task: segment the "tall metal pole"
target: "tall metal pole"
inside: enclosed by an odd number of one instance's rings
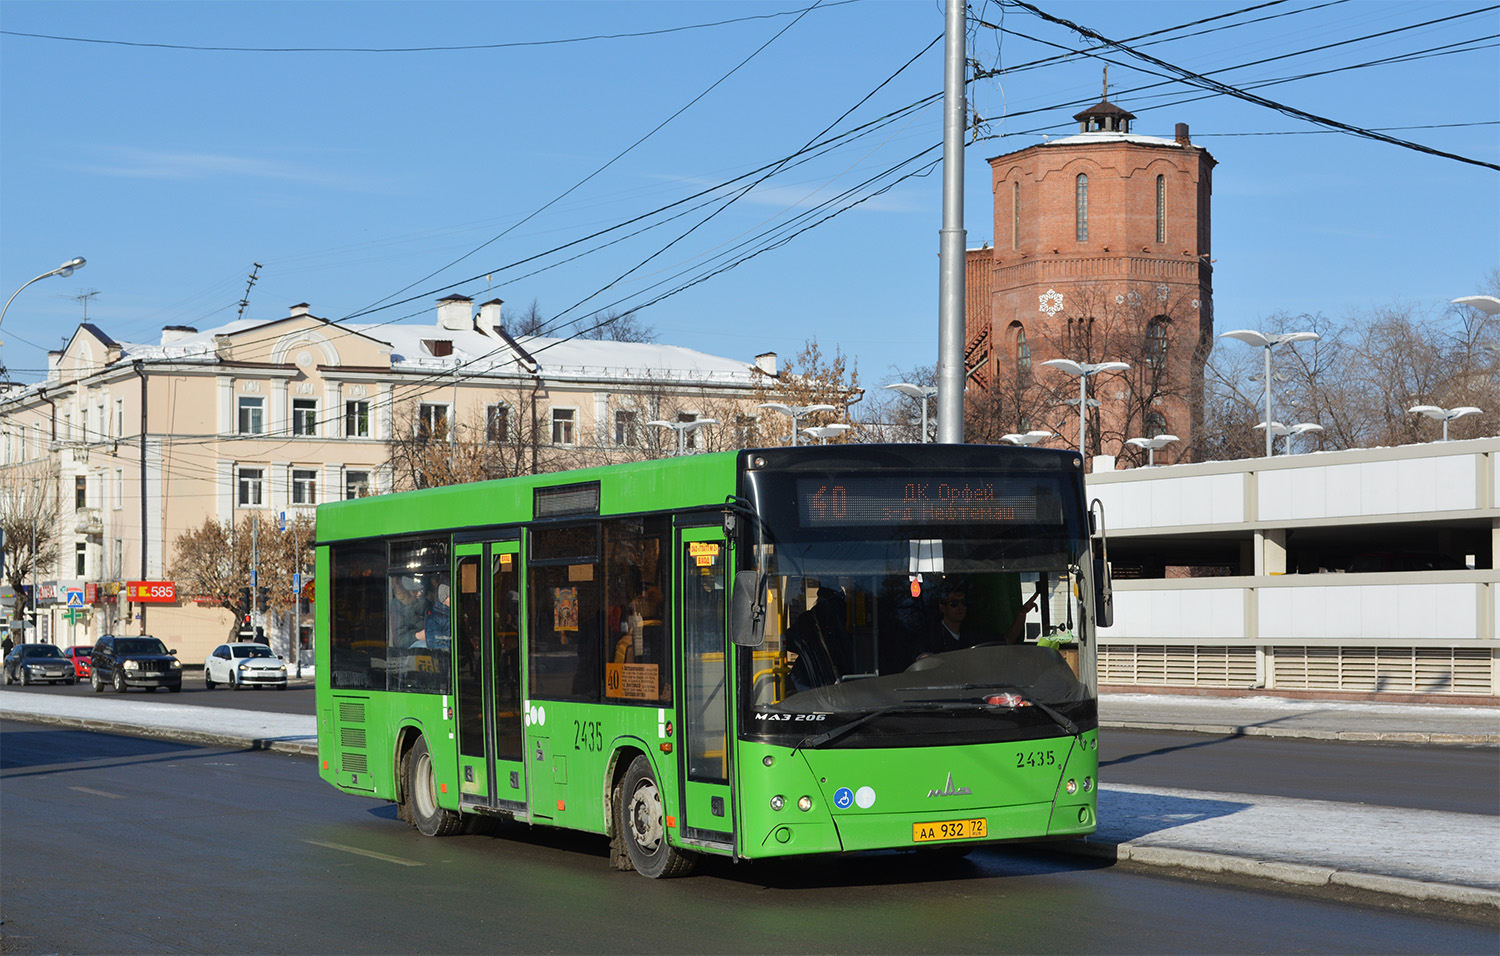
[[[965,44],[966,6],[964,0],[946,0],[943,212],[940,246],[940,295],[938,381],[940,402],[937,433],[938,442],[963,443],[963,397],[965,381],[964,354],[966,235],[963,219],[963,151],[967,112],[965,89]]]
[[[1080,384],[1079,409],[1080,409],[1079,450],[1086,466],[1088,459],[1086,444],[1087,391],[1087,386],[1089,375],[1085,373],[1079,376]]]
[[[1265,349],[1265,379],[1266,401],[1266,448],[1265,457],[1272,457],[1273,453],[1272,412],[1272,393],[1271,360],[1272,344],[1268,344]]]

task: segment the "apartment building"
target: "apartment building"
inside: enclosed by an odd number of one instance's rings
[[[38,570],[39,638],[60,644],[89,643],[103,632],[153,633],[191,663],[234,632],[238,622],[210,595],[179,594],[162,587],[138,594],[129,582],[170,582],[176,538],[212,519],[236,523],[249,512],[292,518],[322,502],[422,485],[421,466],[402,468],[401,449],[435,447],[486,446],[502,474],[672,453],[678,433],[647,423],[716,418],[721,424],[692,431],[683,441],[689,449],[732,447],[752,408],[755,385],[776,372],[774,352],[746,362],[667,345],[511,335],[504,330],[499,299],[476,308],[469,298],[454,295],[439,302],[432,324],[335,323],[314,315],[303,303],[278,320],[242,319],[214,328],[166,327],[154,343],[118,342],[96,323],[80,324],[63,350],[50,354],[47,380],[9,388],[0,397],[0,507],[14,512],[40,497],[56,516],[57,561]],[[267,622],[273,646],[284,650],[290,637],[286,621]]]

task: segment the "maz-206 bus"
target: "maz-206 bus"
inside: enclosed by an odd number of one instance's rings
[[[1097,725],[1095,627],[1108,611],[1104,563],[1095,559],[1079,455],[1067,451],[964,445],[845,445],[737,451],[471,484],[325,504],[318,511],[317,575],[327,588],[317,606],[317,723],[321,776],[342,791],[396,802],[399,817],[427,835],[456,834],[470,817],[496,816],[609,836],[612,864],[653,877],[684,874],[703,853],[741,859],[899,848],[963,855],[979,843],[1084,836],[1096,828]]]

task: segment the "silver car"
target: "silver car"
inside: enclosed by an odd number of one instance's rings
[[[203,673],[205,686],[211,689],[222,683],[236,690],[246,687],[275,687],[284,691],[287,686],[287,664],[265,645],[247,642],[221,644],[206,658]]]
[[[64,656],[60,648],[54,645],[38,643],[24,643],[15,647],[4,660],[4,683],[8,685],[17,680],[24,685],[41,682],[74,684],[76,678],[73,661]]]

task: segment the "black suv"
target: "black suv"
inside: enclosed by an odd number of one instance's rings
[[[112,685],[116,691],[122,693],[129,687],[141,687],[151,690],[164,686],[174,693],[182,690],[182,675],[181,664],[175,656],[175,650],[168,650],[159,639],[149,636],[102,636],[92,648],[92,665],[91,684],[94,692],[101,692],[106,685]]]

